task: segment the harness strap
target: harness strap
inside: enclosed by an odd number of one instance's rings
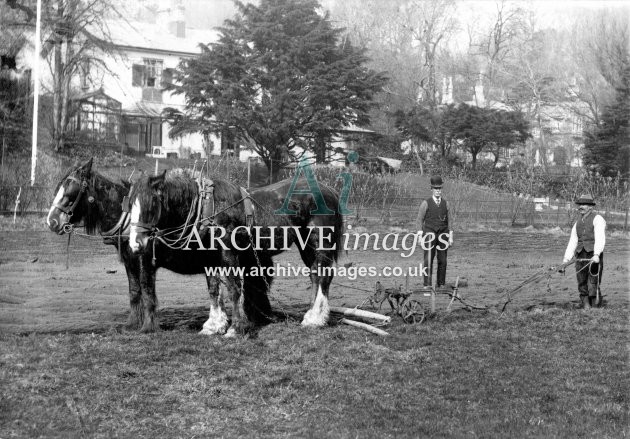
[[[127,211],[123,211],[118,221],[112,228],[107,231],[101,233],[101,237],[106,238],[112,237],[116,234],[119,234],[125,228],[129,225],[129,215]]]
[[[246,218],[246,225],[249,229],[253,226],[254,218],[254,206],[250,195],[247,190],[240,186],[240,192],[243,199],[245,216]]]
[[[215,225],[215,211],[216,207],[214,197],[214,188],[215,190],[214,181],[200,177],[198,181],[199,187],[199,194],[200,192],[198,210],[201,219],[200,224],[200,231],[204,230],[209,227]]]
[[[73,208],[78,204],[82,197],[85,192],[86,192],[88,184],[86,180],[81,181],[74,177],[70,176],[66,178],[68,180],[75,181],[80,185],[80,189],[76,199],[67,207],[62,206],[58,202],[52,206],[65,213],[69,216],[73,216]]]
[[[135,227],[138,229],[142,232],[152,232],[156,229],[154,225],[138,221],[139,222],[132,222],[129,224],[133,227]]]

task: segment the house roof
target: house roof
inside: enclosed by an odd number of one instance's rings
[[[123,115],[130,116],[142,117],[157,118],[161,117],[162,110],[167,107],[164,104],[152,102],[142,101],[138,101],[122,109]]]
[[[194,55],[201,53],[199,46],[200,43],[207,44],[218,40],[219,36],[219,32],[215,30],[202,30],[186,28],[186,36],[182,38],[174,35],[160,25],[135,21],[124,22],[120,21],[109,21],[108,26],[112,41],[118,47],[130,48],[142,51],[163,53],[165,52],[181,54]]]
[[[86,100],[95,97],[103,97],[113,101],[119,104],[121,103],[117,99],[113,98],[103,91],[102,87],[93,91],[85,92],[81,93],[72,97],[71,100]]]

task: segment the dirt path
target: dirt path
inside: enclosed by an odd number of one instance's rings
[[[115,249],[96,240],[72,238],[69,267],[66,271],[66,239],[40,230],[15,233],[0,230],[0,330],[19,333],[61,331],[103,331],[120,325],[125,321],[128,308],[127,281],[124,267],[118,261]],[[534,273],[561,262],[568,237],[536,233],[512,232],[471,232],[458,234],[455,246],[449,252],[447,282],[454,282],[456,275],[467,279],[468,285],[459,291],[468,302],[484,306],[498,303],[504,290],[514,288]],[[186,314],[186,310],[200,318],[207,306],[207,296],[203,275],[183,276],[164,270],[159,270],[157,288],[160,307],[164,313]],[[628,306],[630,300],[628,296],[630,244],[629,239],[609,239],[606,248],[603,290],[608,306]],[[578,299],[573,271],[569,270],[565,277],[556,273],[548,284],[544,281],[521,290],[510,305],[510,309],[523,309],[541,302],[553,303],[557,306],[569,306]],[[389,287],[406,282],[403,278],[376,278],[366,277],[354,279],[337,277],[333,282],[330,296],[332,305],[358,306],[371,293],[377,280]],[[278,277],[274,283],[271,296],[274,309],[280,310],[308,304],[310,295],[308,279],[300,277]],[[402,258],[395,252],[356,251],[343,256],[340,266],[351,262],[354,267],[414,266],[420,261],[420,251],[413,258]],[[295,250],[278,256],[277,263],[299,265],[299,256]],[[438,310],[444,310],[448,301],[447,296],[438,296]],[[410,279],[410,288],[419,286],[422,279]],[[422,301],[429,302],[423,297],[417,297]]]

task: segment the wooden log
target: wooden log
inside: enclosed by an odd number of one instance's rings
[[[356,318],[365,319],[371,321],[375,320],[381,323],[390,323],[392,318],[381,314],[359,309],[355,308],[335,307],[330,307],[330,312],[336,313]]]
[[[340,321],[340,322],[348,325],[360,328],[375,334],[383,336],[388,336],[389,334],[387,332],[365,323],[360,322],[343,318]]]

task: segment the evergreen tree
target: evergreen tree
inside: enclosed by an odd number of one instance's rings
[[[259,5],[237,3],[239,13],[234,19],[225,21],[218,43],[203,46],[203,53],[198,57],[182,62],[171,90],[175,93],[185,95],[186,105],[184,112],[171,108],[167,113],[173,124],[172,136],[190,132],[221,133],[228,127],[233,127],[237,140],[250,146],[262,157],[271,173],[275,174],[275,162],[297,147],[314,152],[318,162],[324,162],[331,137],[342,128],[352,124],[363,126],[369,123],[368,115],[374,94],[380,90],[386,80],[384,75],[364,67],[367,60],[362,49],[355,48],[348,40],[340,41],[341,30],[333,28],[327,14],[320,14],[319,4],[314,0],[261,0]]]
[[[616,97],[614,102],[605,108],[602,114],[600,125],[589,131],[585,132],[584,164],[588,170],[596,172],[601,175],[613,177],[619,174],[626,176],[630,175],[630,65],[626,65],[622,73],[619,84],[616,90]]]
[[[450,132],[451,137],[460,141],[465,150],[472,155],[472,167],[476,168],[477,156],[483,151],[489,151],[495,154],[495,165],[498,160],[499,148],[514,148],[517,143],[525,141],[530,136],[528,123],[520,112],[511,112],[462,104],[456,107],[449,107],[446,125]]]
[[[397,127],[406,138],[415,142],[420,141],[426,141],[439,148],[442,157],[447,157],[456,143],[460,143],[471,155],[473,168],[476,167],[477,155],[483,151],[491,151],[495,156],[495,166],[498,161],[500,148],[514,148],[517,143],[525,141],[529,136],[529,124],[525,119],[522,113],[514,111],[510,112],[461,104],[461,105],[449,105],[437,111],[432,111],[421,107],[417,107],[407,113],[397,112]]]

